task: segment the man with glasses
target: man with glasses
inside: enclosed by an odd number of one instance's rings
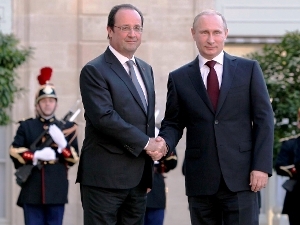
[[[142,225],[146,206],[146,193],[152,188],[153,160],[158,160],[167,153],[165,142],[161,139],[155,139],[155,119],[154,115],[155,99],[153,73],[150,65],[133,55],[141,43],[143,27],[143,15],[137,8],[129,4],[122,4],[112,8],[109,14],[107,28],[109,45],[104,53],[86,64],[83,68],[80,75],[80,89],[85,112],[86,127],[84,140],[76,182],[80,182],[82,204],[84,212],[84,225],[112,224],[134,225]]]

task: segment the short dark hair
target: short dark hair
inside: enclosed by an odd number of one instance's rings
[[[117,5],[112,8],[108,16],[108,20],[107,25],[109,27],[113,30],[115,23],[115,16],[117,12],[121,9],[129,9],[134,10],[138,12],[141,18],[142,25],[143,27],[143,22],[144,20],[143,15],[139,9],[138,9],[134,6],[130,4],[119,4],[121,5]]]

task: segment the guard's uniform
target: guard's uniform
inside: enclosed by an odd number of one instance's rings
[[[24,203],[31,204],[64,204],[68,202],[67,198],[68,188],[68,179],[67,174],[69,166],[74,165],[78,160],[78,147],[76,135],[76,131],[77,125],[67,121],[62,130],[68,143],[67,147],[60,154],[56,152],[57,159],[49,162],[39,161],[38,165],[34,167],[30,176],[26,182],[21,188],[21,191],[17,203],[21,207]],[[14,163],[16,169],[25,164],[32,164],[33,153],[37,149],[31,149],[31,144],[38,139],[41,134],[49,125],[54,123],[59,127],[64,124],[53,117],[53,118],[47,121],[40,117],[34,119],[30,119],[20,122],[20,124],[10,150],[10,155]],[[36,144],[39,151],[41,146],[46,137],[44,137]],[[52,142],[51,147],[55,150],[58,148]]]
[[[17,171],[17,182],[21,187],[20,195],[17,201],[17,205],[23,208],[24,213],[25,225],[62,225],[65,205],[68,201],[68,168],[76,163],[79,159],[78,154],[77,131],[77,126],[75,123],[66,121],[69,117],[70,112],[66,116],[63,121],[58,121],[54,116],[54,112],[56,108],[56,102],[53,104],[57,99],[54,87],[49,81],[52,73],[52,68],[45,67],[40,70],[41,74],[37,78],[41,86],[36,95],[35,100],[35,104],[38,116],[34,119],[29,119],[21,121],[15,137],[10,149],[10,156]],[[47,120],[40,116],[46,117],[44,111],[45,109],[48,116],[47,107],[48,103],[53,114]]]
[[[300,225],[300,220],[298,207],[300,200],[300,181],[299,183],[300,177],[299,167],[300,159],[300,134],[291,137],[282,139],[282,143],[281,148],[276,160],[275,164],[275,168],[278,175],[289,176],[291,180],[296,180],[296,184],[291,192],[287,191],[284,201],[283,207],[282,214],[288,214],[290,223],[290,225]],[[288,166],[291,165],[295,165],[295,168],[292,168],[289,173],[285,171],[280,168],[282,166]]]
[[[154,172],[153,185],[151,191],[147,195],[147,203],[145,217],[144,221],[144,225],[161,225],[163,224],[166,205],[166,188],[164,178],[165,180],[164,174],[175,168],[177,164],[177,156],[175,148],[166,159],[160,161],[154,165]]]

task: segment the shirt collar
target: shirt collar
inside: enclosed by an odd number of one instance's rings
[[[38,116],[38,119],[42,122],[48,124],[49,123],[53,123],[55,120],[55,116],[51,116],[46,118],[44,118],[40,116]]]
[[[131,60],[136,64],[134,55],[131,59],[129,59],[126,57],[122,55],[110,45],[109,44],[109,48],[116,57],[120,62],[123,66],[128,60]]]
[[[222,52],[211,60],[213,60],[217,62],[218,64],[223,65],[224,57],[224,51],[220,51]],[[200,68],[202,68],[207,61],[211,61],[205,58],[199,53],[199,56],[198,54]]]

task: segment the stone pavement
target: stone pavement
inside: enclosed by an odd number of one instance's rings
[[[184,135],[183,138],[179,143],[176,148],[178,157],[178,161],[177,166],[174,170],[172,170],[168,173],[165,174],[166,178],[165,180],[168,192],[167,193],[167,206],[165,216],[164,225],[191,225],[189,215],[187,198],[185,194],[185,190],[184,177],[182,174],[182,164],[184,156],[185,145]]]

